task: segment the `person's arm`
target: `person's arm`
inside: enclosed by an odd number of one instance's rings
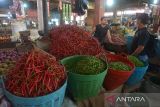
[[[143,51],[144,47],[145,46],[142,45],[138,46],[138,47],[131,55],[137,56]]]
[[[109,29],[106,36],[108,36],[105,38],[108,38],[109,43],[113,43],[111,36]]]

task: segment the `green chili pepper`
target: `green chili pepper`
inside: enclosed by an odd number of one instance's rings
[[[112,62],[109,64],[109,68],[114,70],[125,71],[130,71],[131,69],[131,68],[122,62]]]
[[[101,60],[95,57],[89,56],[91,57],[86,57],[79,60],[73,63],[69,63],[65,65],[68,70],[70,71],[78,74],[91,75],[97,74],[105,70],[106,66],[105,62],[104,62]]]
[[[128,56],[128,58],[131,62],[135,64],[136,67],[143,67],[144,65],[145,64],[136,57],[134,56]]]

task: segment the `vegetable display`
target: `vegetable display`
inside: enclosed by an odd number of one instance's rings
[[[6,60],[6,59],[15,61],[16,60],[18,59],[20,55],[19,55],[15,49],[13,50],[0,50],[0,62],[2,62]]]
[[[104,71],[106,67],[105,61],[104,63],[102,60],[101,60],[95,57],[89,56],[87,57],[85,57],[80,59],[73,63],[69,63],[65,65],[67,69],[68,70],[75,73],[85,75],[92,75],[97,74]]]
[[[128,56],[128,59],[135,64],[136,67],[143,67],[144,65],[145,64],[136,57],[134,56],[129,55],[131,56]]]
[[[6,35],[2,35],[4,36],[0,35],[0,43],[4,43],[12,41],[11,40],[10,36]]]
[[[15,67],[11,70],[9,72],[6,76],[5,85],[6,89],[11,93],[17,96],[26,97],[33,97],[42,96],[50,93],[53,92],[62,86],[66,79],[66,74],[63,66],[58,63],[55,58],[46,53],[42,51],[36,50],[32,50],[32,51],[28,53],[21,57],[21,59],[17,62]]]
[[[11,60],[6,60],[0,63],[0,75],[4,75],[8,73],[7,72],[9,71],[9,69],[13,68],[16,62]]]
[[[109,68],[114,70],[123,71],[130,71],[131,69],[131,68],[122,62],[112,62],[110,63],[109,64]]]
[[[76,26],[75,26],[65,25],[67,26],[62,26],[52,29],[50,33],[51,39],[51,47],[50,45],[51,50],[51,54],[55,56],[58,59],[62,59],[69,56],[78,55],[94,55],[92,56],[99,54],[102,50],[102,49],[97,40],[89,35],[91,35],[91,34],[80,28]]]

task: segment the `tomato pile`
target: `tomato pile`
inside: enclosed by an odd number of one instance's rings
[[[48,54],[44,54],[43,52],[35,50],[30,50],[32,51],[28,53],[21,57],[21,59],[17,62],[15,67],[11,70],[9,72],[6,76],[5,85],[7,90],[13,94],[17,96],[26,97],[33,97],[42,96],[50,93],[53,92],[59,88],[63,85],[66,79],[66,74],[63,66],[58,63],[55,58],[51,56]]]
[[[76,26],[66,25],[64,26],[62,26],[52,29],[50,33],[51,39],[51,54],[53,55],[58,59],[62,59],[69,56],[76,55],[96,55],[100,53],[102,49],[97,40],[89,35],[91,35],[91,34],[80,28]]]

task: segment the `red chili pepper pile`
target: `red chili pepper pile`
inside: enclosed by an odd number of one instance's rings
[[[8,75],[6,77],[5,85],[7,90],[13,94],[17,96],[26,97],[33,97],[42,96],[47,94],[53,92],[63,85],[66,79],[66,74],[64,70],[64,67],[61,65],[53,58],[49,55],[44,53],[33,50],[32,51],[22,57],[17,63],[14,69],[10,71]]]
[[[90,33],[89,33],[82,29],[76,26],[66,25],[67,26],[62,26],[52,29],[50,34],[51,38],[51,54],[53,54],[57,59],[61,59],[68,56],[77,55],[96,55],[100,53],[102,49],[98,42],[95,38],[91,37]]]

